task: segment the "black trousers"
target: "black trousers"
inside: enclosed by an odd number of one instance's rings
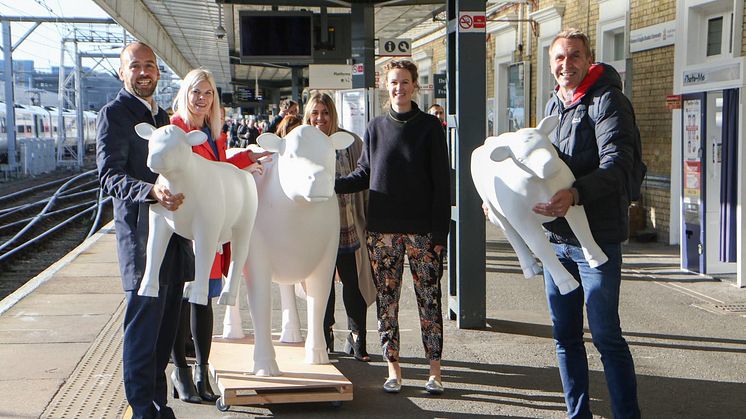
[[[348,319],[348,329],[359,334],[364,334],[366,330],[366,318],[367,306],[359,288],[355,252],[350,253],[338,253],[336,261],[336,268],[343,285],[343,300]],[[324,320],[324,330],[330,329],[335,323],[334,309],[335,307],[335,289],[332,283]],[[334,282],[334,276],[330,279]]]

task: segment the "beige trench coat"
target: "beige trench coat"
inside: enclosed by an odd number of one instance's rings
[[[373,280],[371,267],[366,242],[367,237],[366,232],[366,221],[368,198],[368,191],[364,191],[353,194],[354,217],[355,221],[356,231],[361,243],[360,248],[355,252],[358,273],[359,289],[368,306],[374,303],[376,298],[376,289]],[[362,152],[363,140],[355,134],[348,131],[344,131],[351,134],[355,139],[352,145],[345,150],[349,153],[350,171],[354,170]]]

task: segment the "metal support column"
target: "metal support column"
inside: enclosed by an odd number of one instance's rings
[[[464,23],[472,22],[475,15],[485,16],[486,7],[484,0],[447,0],[447,49],[448,81],[447,98],[449,145],[455,172],[456,191],[455,206],[452,213],[451,232],[449,239],[449,317],[456,320],[458,328],[479,328],[485,326],[486,308],[486,246],[485,221],[481,206],[481,201],[471,180],[470,163],[472,151],[484,143],[486,120],[485,114],[486,92],[486,58],[485,31],[475,31]],[[463,116],[464,124],[459,123]]]
[[[353,74],[352,79],[352,88],[371,88],[375,86],[375,54],[374,11],[373,4],[352,3],[351,7],[351,30],[352,34],[351,45],[352,64],[363,64],[362,73]]]
[[[14,78],[12,54],[13,47],[11,37],[11,22],[3,19],[2,24],[3,50],[4,60],[4,70],[5,78],[4,87],[6,111],[6,124],[8,155],[8,169],[10,173],[14,172],[17,164],[16,157],[16,129],[14,105],[15,101],[14,96]]]
[[[65,41],[64,38],[61,42],[60,53],[60,58],[58,72],[58,113],[57,118],[58,122],[57,127],[57,160],[58,164],[63,160],[66,140],[66,131],[64,128],[64,120],[63,111],[65,107]]]
[[[83,157],[85,152],[84,145],[83,108],[83,102],[82,98],[83,94],[82,79],[82,59],[78,47],[78,42],[74,42],[74,48],[76,60],[75,73],[75,101],[76,115],[77,137],[76,141],[77,157],[77,167],[79,168],[83,166]]]
[[[303,67],[294,66],[291,70],[291,91],[292,99],[298,103],[302,105],[302,100],[301,95],[303,88]]]

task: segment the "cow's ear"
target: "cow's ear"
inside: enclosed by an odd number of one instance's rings
[[[260,135],[257,139],[257,143],[264,149],[271,152],[276,152],[282,154],[284,149],[285,141],[274,133],[265,133]]]
[[[136,133],[142,138],[146,140],[150,138],[152,134],[156,129],[157,128],[152,125],[148,123],[144,122],[136,125],[135,128]]]
[[[189,145],[194,146],[204,143],[207,139],[207,135],[203,131],[199,130],[194,130],[186,134],[186,140]]]
[[[497,146],[490,154],[490,159],[494,161],[498,162],[502,161],[511,157],[512,153],[508,146]]]
[[[546,135],[550,134],[557,126],[559,123],[560,118],[559,115],[550,115],[542,120],[537,126],[536,129]]]
[[[350,134],[346,132],[342,131],[338,131],[329,137],[332,142],[334,149],[339,150],[344,149],[350,146],[354,141],[354,137]]]

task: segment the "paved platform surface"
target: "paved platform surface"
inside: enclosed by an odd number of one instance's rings
[[[514,253],[494,227],[487,225],[487,322],[480,330],[459,330],[453,321],[446,321],[443,376],[446,393],[438,398],[423,391],[428,372],[422,348],[411,280],[405,283],[401,307],[403,390],[399,395],[386,394],[380,389],[388,370],[376,348],[377,333],[374,307],[368,310],[368,348],[373,360],[367,365],[339,352],[331,356],[332,362],[354,384],[354,400],[333,408],[328,402],[259,406],[234,406],[227,412],[220,412],[211,404],[193,405],[174,400],[169,402],[180,418],[563,418],[565,410],[541,278],[526,280],[521,276]],[[126,404],[121,383],[121,331],[123,304],[112,231],[110,226],[0,303],[0,418],[126,418]],[[736,309],[746,306],[746,289],[738,289],[729,281],[682,273],[678,268],[678,248],[654,243],[625,245],[621,308],[622,325],[636,362],[640,400],[644,418],[743,418],[746,404],[746,312],[727,312],[720,307]],[[588,338],[593,408],[596,417],[611,417],[601,360]],[[341,349],[347,325],[338,284],[336,346]],[[242,297],[243,326],[249,334],[252,328],[245,301]],[[221,333],[223,308],[216,305],[215,332]],[[275,328],[279,328],[280,309],[273,310]]]

